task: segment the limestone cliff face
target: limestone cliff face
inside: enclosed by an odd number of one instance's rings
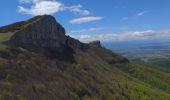
[[[37,20],[32,21],[24,26],[24,28],[16,32],[15,35],[13,35],[9,41],[11,43],[17,45],[31,46],[46,47],[51,47],[58,48],[66,45],[66,41],[65,30],[58,22],[57,23],[54,17],[49,15],[45,15],[43,16],[38,16],[40,17],[35,19]]]

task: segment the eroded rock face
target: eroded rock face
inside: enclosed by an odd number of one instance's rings
[[[49,47],[58,48],[66,45],[66,40],[65,31],[63,27],[57,22],[56,21],[54,17],[49,15],[43,15],[45,16],[41,16],[34,21],[33,21],[25,26],[24,28],[15,33],[15,35],[11,37],[11,39],[9,41],[10,43],[18,45],[24,45],[24,46],[28,45],[40,47]]]
[[[83,49],[85,45],[84,43],[80,42],[80,41],[73,38],[69,36],[67,36],[66,43],[66,45],[71,46],[78,48],[79,48]]]

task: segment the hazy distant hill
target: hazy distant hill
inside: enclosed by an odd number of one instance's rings
[[[146,59],[162,58],[169,58],[170,56],[170,41],[168,40],[151,40],[145,41],[147,40],[143,41],[145,40],[141,41],[143,40],[139,41],[129,41],[115,42],[111,42],[103,43],[103,46],[109,49],[110,49],[115,52],[122,54],[130,59],[144,59],[148,60]]]

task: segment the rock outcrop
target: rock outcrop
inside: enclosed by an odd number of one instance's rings
[[[80,41],[73,38],[69,36],[67,36],[66,43],[66,45],[71,46],[78,48],[79,48],[83,49],[85,46],[85,44],[81,42]]]
[[[91,42],[90,41],[89,45],[94,45],[98,47],[102,47],[101,44],[102,43],[98,40],[95,41]]]
[[[45,16],[41,16],[32,19],[36,19],[33,21],[31,21],[25,25],[23,29],[21,29],[14,34],[9,41],[11,43],[17,45],[31,46],[42,47],[47,47],[58,48],[62,47],[66,45],[66,41],[65,30],[58,22],[57,23],[54,17],[49,15],[43,15]]]

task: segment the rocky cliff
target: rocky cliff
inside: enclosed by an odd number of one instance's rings
[[[65,46],[66,39],[65,32],[64,28],[57,22],[56,22],[55,18],[49,15],[43,15],[45,16],[40,16],[40,17],[33,21],[32,21],[24,26],[23,29],[22,29],[18,31],[13,35],[9,41],[11,43],[17,45],[23,45],[41,47],[52,47],[57,48]]]
[[[65,30],[62,25],[61,25],[57,22],[53,16],[49,15],[45,15],[41,16],[37,16],[26,21],[19,22],[9,25],[5,26],[0,28],[0,33],[7,32],[14,32],[14,35],[9,39],[8,43],[14,45],[28,47],[26,46],[40,47],[51,48],[55,48],[60,49],[64,47],[64,48],[69,46],[83,49],[87,47],[89,45],[94,45],[98,47],[101,47],[100,41],[95,41],[88,44],[83,43],[78,40],[71,37],[65,35]]]

